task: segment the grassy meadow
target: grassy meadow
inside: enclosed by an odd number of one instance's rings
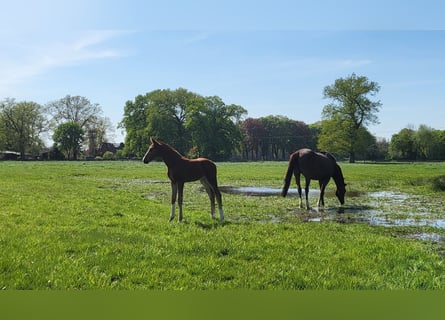
[[[158,289],[162,290],[215,289],[445,289],[445,263],[438,244],[403,236],[412,233],[432,232],[445,236],[443,229],[435,229],[430,226],[402,226],[386,227],[355,223],[337,223],[332,221],[304,222],[300,217],[306,213],[298,208],[296,197],[254,196],[222,193],[226,220],[223,224],[210,218],[208,197],[198,182],[186,184],[184,192],[184,222],[168,221],[170,209],[170,187],[164,163],[118,162],[80,162],[0,162],[0,289]],[[445,220],[442,180],[445,175],[445,163],[397,164],[341,164],[350,192],[363,193],[382,190],[400,191],[423,199],[424,204],[434,206],[434,214]],[[281,188],[287,162],[265,162],[261,163],[218,163],[219,186],[255,186]],[[338,208],[338,201],[328,193],[325,207]],[[388,214],[398,214],[397,206],[388,209]],[[353,203],[366,202],[366,197],[359,197]],[[311,205],[316,206],[316,196],[311,196]],[[333,190],[335,185],[331,181],[327,190]],[[312,187],[317,188],[319,183],[313,182]]]

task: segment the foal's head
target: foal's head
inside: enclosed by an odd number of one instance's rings
[[[154,139],[152,138],[150,138],[151,144],[148,149],[146,153],[143,158],[143,162],[146,164],[153,160],[154,158],[162,156],[161,150],[162,152],[162,147],[160,143]]]

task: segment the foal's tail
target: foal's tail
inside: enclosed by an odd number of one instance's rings
[[[296,152],[290,156],[288,168],[285,178],[284,183],[283,190],[282,188],[281,196],[286,197],[290,184],[293,172],[294,172],[294,167],[297,165],[298,167],[298,162],[297,164],[298,159],[298,153]]]

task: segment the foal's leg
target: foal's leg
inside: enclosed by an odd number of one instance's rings
[[[179,184],[178,182],[178,200],[179,212],[178,221],[181,222],[183,218],[182,210],[183,200],[183,196],[184,182],[180,182]]]
[[[206,191],[208,195],[210,200],[211,210],[211,218],[214,219],[215,217],[215,194],[212,189],[210,184],[207,179],[207,178],[204,177],[200,180]]]
[[[175,205],[177,194],[178,189],[178,185],[176,183],[172,182],[171,183],[171,188],[172,192],[171,197],[171,212],[170,216],[169,221],[171,221],[174,219],[175,213]]]
[[[220,217],[220,221],[223,222],[224,220],[224,216],[222,202],[222,198],[221,194],[217,185],[215,184],[214,188],[213,190],[216,197],[216,198],[218,204]]]

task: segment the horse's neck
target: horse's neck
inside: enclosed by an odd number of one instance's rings
[[[341,169],[336,162],[335,165],[333,177],[335,183],[337,187],[337,188],[342,187],[344,187],[344,178]]]

